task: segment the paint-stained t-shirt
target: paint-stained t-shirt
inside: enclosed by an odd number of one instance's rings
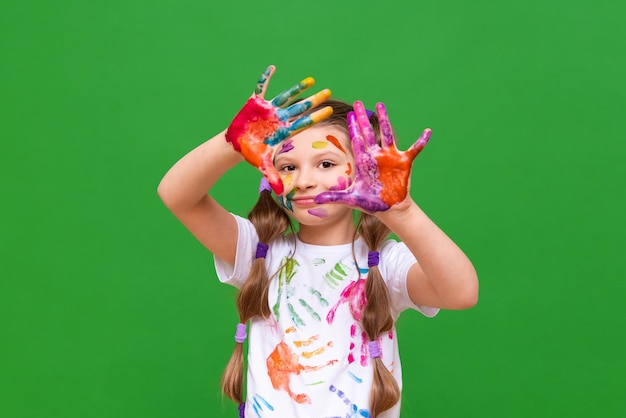
[[[367,264],[368,249],[361,239],[356,240],[354,248],[357,265],[354,261],[352,243],[333,246],[321,246],[306,244],[291,236],[278,239],[270,243],[265,262],[270,277],[269,304],[272,314],[269,319],[253,318],[248,329],[248,361],[245,416],[263,418],[290,418],[369,417],[369,398],[373,372],[368,346],[369,340],[359,324],[365,302],[364,287],[368,269]],[[438,309],[415,305],[409,298],[406,285],[407,270],[417,261],[405,245],[393,240],[389,240],[381,247],[379,269],[388,287],[394,321],[404,309],[415,309],[430,317],[437,315]],[[222,282],[240,287],[247,277],[254,260],[258,238],[254,226],[246,219],[235,215],[238,227],[238,240],[234,267],[215,257],[216,273]],[[402,388],[402,377],[396,328],[378,337],[383,362]],[[379,417],[384,418],[399,417],[400,402]]]

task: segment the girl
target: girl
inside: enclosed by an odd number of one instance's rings
[[[374,115],[357,102],[353,106],[329,99],[330,92],[326,89],[302,101],[293,102],[297,95],[314,84],[310,77],[268,102],[264,96],[275,67],[270,66],[260,79],[254,94],[233,120],[229,128],[187,154],[171,168],[160,183],[158,193],[168,208],[214,256],[218,279],[239,288],[237,303],[240,322],[237,326],[235,350],[222,379],[223,392],[240,405],[240,417],[399,417],[402,374],[394,322],[404,309],[415,309],[432,318],[440,309],[465,309],[477,302],[478,285],[475,270],[466,256],[422,211],[408,193],[412,161],[428,141],[430,130],[426,130],[414,145],[405,152],[398,151],[384,106],[379,102]],[[264,173],[258,201],[247,219],[230,213],[206,193],[226,171],[244,159]],[[249,322],[248,364],[245,400],[243,393],[243,347]],[[389,239],[390,231],[396,234],[401,242]]]

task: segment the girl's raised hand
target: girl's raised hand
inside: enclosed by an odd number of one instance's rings
[[[380,125],[382,140],[382,144],[378,145],[374,131],[370,125],[366,110],[361,102],[357,101],[354,105],[354,112],[350,112],[347,117],[348,125],[355,161],[355,178],[351,185],[345,190],[330,191],[322,193],[315,197],[315,202],[319,204],[337,202],[369,212],[385,211],[394,205],[401,202],[406,198],[408,191],[412,162],[427,143],[431,134],[431,129],[426,129],[414,144],[406,151],[402,152],[397,149],[395,139],[384,104],[378,102],[376,109]]]
[[[326,101],[331,95],[330,90],[325,89],[303,100],[291,105],[288,104],[299,94],[314,85],[314,79],[309,77],[287,90],[281,93],[270,101],[264,99],[269,81],[275,70],[275,65],[267,68],[259,80],[254,93],[235,117],[226,131],[226,139],[237,152],[241,153],[245,160],[261,171],[268,180],[275,193],[280,195],[283,191],[283,183],[273,163],[274,150],[275,146],[294,134],[326,118],[332,114],[332,107],[326,107],[304,117],[297,117],[305,111]]]

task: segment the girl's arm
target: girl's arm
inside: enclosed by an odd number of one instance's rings
[[[216,256],[230,264],[234,264],[237,239],[237,225],[235,220],[214,198],[207,194],[220,177],[243,159],[242,155],[235,151],[225,138],[225,130],[211,139],[194,149],[177,162],[166,174],[158,186],[158,193],[166,206],[204,246]]]
[[[409,270],[407,280],[407,287],[409,295],[414,303],[421,305],[446,309],[464,309],[472,307],[477,303],[478,295],[478,281],[476,272],[471,262],[463,252],[419,207],[411,198],[407,197],[402,203],[393,206],[387,211],[373,213],[409,248],[418,261]]]
[[[269,101],[264,98],[269,81],[275,70],[275,66],[269,66],[259,79],[254,93],[235,117],[227,129],[188,153],[167,172],[158,187],[158,193],[165,204],[199,241],[217,257],[234,266],[238,233],[235,219],[207,193],[220,177],[239,162],[245,160],[258,169],[266,176],[277,194],[282,192],[282,182],[272,162],[274,147],[290,136],[328,117],[332,112],[332,108],[327,107],[300,118],[303,112],[320,104],[330,97],[330,91],[326,89],[293,105],[288,104],[299,94],[313,85],[315,81],[309,77]]]
[[[407,288],[412,301],[416,304],[446,309],[463,309],[476,305],[478,294],[478,284],[476,272],[471,262],[449,237],[429,219],[408,194],[412,162],[425,146],[430,138],[430,129],[425,130],[418,140],[406,152],[397,150],[394,136],[384,104],[380,103],[376,106],[381,130],[381,144],[379,145],[362,103],[357,101],[354,105],[354,111],[348,115],[348,125],[356,164],[354,183],[346,190],[325,192],[315,197],[317,203],[338,202],[371,213],[377,217],[404,242],[418,260],[408,271]]]

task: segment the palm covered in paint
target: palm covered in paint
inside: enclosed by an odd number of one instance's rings
[[[385,211],[394,205],[403,201],[407,195],[412,163],[419,153],[427,143],[431,133],[430,129],[426,129],[414,144],[407,150],[403,152],[397,149],[395,139],[384,104],[378,103],[376,107],[381,130],[382,144],[378,145],[374,131],[371,126],[365,109],[362,103],[357,101],[354,105],[354,111],[348,114],[348,126],[355,159],[355,178],[350,187],[345,190],[324,192],[316,196],[315,200],[317,204],[330,203],[340,203],[369,212]]]
[[[269,81],[275,70],[275,66],[269,66],[258,81],[254,94],[246,103],[232,121],[226,132],[226,139],[237,152],[241,153],[245,160],[261,171],[268,180],[275,193],[280,195],[283,191],[283,183],[272,162],[275,146],[290,136],[328,117],[332,112],[332,108],[326,107],[306,116],[298,117],[305,111],[322,103],[330,97],[330,90],[326,89],[292,105],[288,105],[297,95],[309,88],[314,84],[313,78],[307,77],[299,83],[268,101],[264,97]]]

